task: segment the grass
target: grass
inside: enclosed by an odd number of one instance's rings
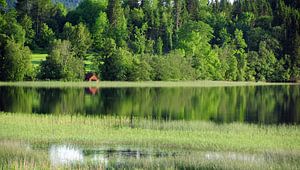
[[[271,168],[280,169],[295,169],[300,168],[300,130],[298,125],[272,125],[264,126],[260,125],[235,123],[229,124],[216,124],[211,122],[163,121],[140,119],[135,119],[132,124],[131,119],[116,117],[92,117],[64,115],[43,115],[0,113],[0,159],[4,165],[8,167],[26,164],[38,167],[49,167],[49,163],[45,157],[37,158],[36,153],[31,151],[17,151],[12,148],[19,148],[26,143],[43,146],[60,143],[64,144],[69,143],[85,147],[105,146],[111,148],[120,146],[128,148],[139,148],[181,152],[181,155],[174,157],[158,158],[139,160],[127,158],[122,162],[111,160],[108,166],[116,168],[123,168],[130,169],[133,167],[144,169],[156,169],[162,166],[173,169],[187,168],[232,169],[267,169]],[[227,159],[209,160],[205,159],[200,155],[206,152],[229,153],[235,153],[260,155],[264,155],[264,161],[262,165],[247,161]],[[86,165],[79,165],[75,168],[92,168],[80,166],[95,166],[92,164]],[[10,147],[11,144],[17,147]]]
[[[31,63],[32,63],[34,67],[36,67],[40,65],[42,61],[46,60],[46,58],[48,54],[44,53],[35,53],[31,55]],[[93,62],[91,61],[93,57],[93,55],[91,54],[89,54],[84,61],[85,69],[86,72],[92,72],[95,70],[92,67]]]
[[[275,151],[290,152],[300,152],[300,131],[298,125],[262,126],[236,123],[219,125],[211,122],[196,122],[174,121],[169,122],[149,120],[136,120],[132,126],[129,118],[101,117],[90,117],[63,115],[57,116],[47,115],[43,116],[37,115],[2,113],[0,117],[0,138],[12,140],[24,140],[31,143],[68,142],[86,145],[113,145],[151,147],[155,148],[176,149],[207,151],[232,151],[255,152]]]
[[[116,81],[112,82],[108,81],[92,82],[85,82],[81,81],[77,82],[72,82],[52,81],[29,81],[25,82],[0,82],[0,86],[13,86],[36,87],[102,87],[100,88],[107,87],[218,87],[241,86],[260,86],[283,85],[300,85],[300,83],[277,83],[257,82],[240,82],[218,81],[156,81],[134,82],[122,82]]]
[[[46,58],[48,54],[32,54],[31,57],[32,58],[31,63],[32,63],[34,67],[39,66],[42,61],[46,60]]]

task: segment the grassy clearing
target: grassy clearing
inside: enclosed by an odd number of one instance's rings
[[[49,55],[45,53],[35,53],[31,55],[31,63],[32,63],[34,67],[36,67],[40,65],[42,61],[46,60],[46,57]],[[93,55],[91,54],[89,55],[88,55],[84,61],[85,69],[86,72],[93,72],[95,71],[92,67],[93,62],[92,61]]]
[[[48,54],[32,54],[31,57],[32,58],[31,63],[32,63],[34,67],[39,66],[42,61],[46,60],[46,58]]]
[[[239,82],[217,81],[159,81],[137,82],[117,82],[119,81],[112,82],[108,81],[92,82],[72,82],[50,81],[29,81],[27,82],[0,82],[0,86],[13,86],[36,87],[99,87],[103,88],[108,87],[222,87],[245,86],[260,86],[283,85],[300,85],[300,83],[278,83],[256,82]]]
[[[113,117],[93,117],[62,115],[40,115],[24,114],[0,113],[0,160],[4,169],[31,169],[35,168],[40,169],[49,169],[51,166],[46,152],[39,152],[28,149],[26,151],[26,143],[42,146],[48,146],[52,144],[66,143],[75,144],[84,147],[95,147],[104,146],[110,148],[121,146],[128,148],[136,148],[153,149],[163,151],[175,151],[181,154],[177,156],[172,157],[150,158],[152,159],[143,158],[139,159],[127,158],[121,160],[112,158],[105,167],[113,168],[132,169],[133,167],[143,169],[177,169],[188,168],[197,169],[201,168],[208,169],[296,169],[300,167],[300,130],[298,125],[261,126],[259,125],[235,123],[229,124],[217,124],[209,122],[197,122],[175,121],[168,122],[139,119],[131,120],[127,118]],[[88,168],[101,169],[105,166],[101,163],[97,164],[89,163],[71,166],[76,169],[83,169]],[[236,156],[228,156],[228,153],[233,153],[249,155],[255,155],[254,160],[246,158],[240,159]],[[221,154],[211,157],[214,159],[207,159],[207,152],[216,153]],[[59,167],[62,169],[71,167]]]
[[[93,61],[94,55],[93,54],[89,54],[85,57],[84,61],[85,71],[88,72],[95,72],[96,71],[93,67]]]

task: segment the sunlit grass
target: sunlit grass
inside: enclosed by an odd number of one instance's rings
[[[41,62],[45,60],[46,60],[46,58],[48,54],[32,54],[31,57],[32,61],[31,59],[31,63],[34,65],[32,66],[36,66],[40,65]]]

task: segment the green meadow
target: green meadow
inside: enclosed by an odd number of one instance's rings
[[[38,67],[43,62],[41,61],[45,61],[47,56],[49,55],[45,53],[34,53],[32,54],[31,55],[31,63],[33,66],[34,67]],[[91,54],[87,55],[87,56],[84,61],[83,60],[85,66],[85,70],[86,72],[90,72],[93,71],[93,66],[92,68],[93,63],[92,60],[93,56],[94,55]]]
[[[47,54],[43,54],[35,53],[36,54],[32,54],[31,57],[31,62],[34,67],[36,67],[40,65],[42,61],[46,60]]]

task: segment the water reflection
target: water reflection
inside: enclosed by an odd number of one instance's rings
[[[0,111],[11,112],[37,113],[50,114],[74,114],[99,115],[114,115],[130,117],[137,117],[167,120],[208,120],[221,123],[226,122],[245,122],[270,124],[289,123],[300,123],[300,89],[298,85],[293,86],[267,86],[229,87],[219,87],[185,88],[181,87],[173,88],[102,88],[101,90],[96,88],[40,88],[18,87],[0,87]]]
[[[176,155],[174,153],[160,152],[148,150],[147,151],[143,151],[136,149],[136,150],[120,148],[116,149],[106,149],[102,148],[96,149],[83,149],[76,146],[70,145],[52,145],[49,150],[49,158],[52,166],[61,166],[75,164],[83,164],[87,162],[91,162],[94,164],[101,165],[105,167],[107,166],[110,160],[115,160],[121,162],[125,159],[131,158],[134,159],[139,159],[143,158],[150,159],[153,157],[159,158],[162,157],[172,157]]]
[[[150,160],[160,158],[173,158],[180,157],[187,153],[178,153],[169,151],[167,152],[162,152],[147,150],[142,150],[136,149],[136,150],[120,148],[118,149],[83,149],[75,146],[65,145],[52,145],[49,150],[49,158],[52,166],[55,167],[64,166],[68,166],[76,164],[83,164],[90,163],[94,165],[98,165],[104,168],[108,166],[109,162],[112,161],[117,163],[121,163],[127,160],[145,160],[149,159]],[[248,163],[261,163],[268,160],[267,155],[261,154],[240,153],[234,152],[199,152],[198,155],[201,159],[205,160],[218,161],[236,161]]]
[[[88,87],[90,88],[85,88],[85,93],[87,94],[96,95],[98,93],[99,89],[100,88],[94,87]]]
[[[84,157],[83,152],[79,149],[75,147],[66,145],[52,145],[49,151],[50,161],[52,166],[56,166],[67,165],[75,163],[83,163],[84,159]]]

